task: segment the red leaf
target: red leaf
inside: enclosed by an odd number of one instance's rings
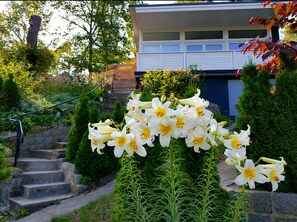
[[[235,76],[238,77],[240,76],[241,72],[241,70],[237,70],[237,72],[235,72]]]

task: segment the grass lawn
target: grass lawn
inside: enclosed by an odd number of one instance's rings
[[[51,222],[110,222],[114,216],[115,213],[113,212],[114,202],[114,198],[112,194],[111,194],[104,196],[93,202],[91,202],[78,210],[74,211],[74,212],[64,216],[58,216],[53,218]]]

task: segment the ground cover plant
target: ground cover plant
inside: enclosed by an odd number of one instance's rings
[[[240,172],[234,182],[239,185],[248,185],[251,189],[255,188],[255,183],[271,182],[275,191],[278,187],[278,182],[285,180],[283,176],[285,161],[261,157],[256,163],[246,157],[246,148],[249,144],[250,127],[246,130],[242,130],[233,134],[223,127],[225,122],[218,123],[213,117],[212,113],[206,109],[208,102],[199,97],[199,89],[193,97],[185,99],[179,99],[172,96],[167,99],[164,95],[160,98],[156,97],[149,101],[143,103],[140,99],[140,94],[132,94],[127,106],[128,111],[122,124],[117,124],[111,120],[90,124],[89,129],[89,137],[92,149],[103,155],[110,147],[114,147],[113,151],[115,156],[121,159],[121,168],[116,180],[117,184],[115,189],[116,209],[115,221],[245,221],[246,212],[244,199],[245,193],[239,192],[231,204],[227,193],[220,188],[217,170],[218,152],[218,145],[224,145],[226,149],[224,153],[227,157],[226,163],[235,166]],[[189,157],[202,156],[199,169],[192,167],[194,162]]]

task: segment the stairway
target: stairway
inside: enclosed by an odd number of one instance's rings
[[[16,166],[23,171],[21,175],[21,189],[22,195],[17,197],[11,197],[9,201],[11,210],[27,209],[29,212],[33,212],[50,205],[57,203],[61,200],[69,198],[73,196],[70,192],[70,183],[65,182],[64,174],[60,167],[66,152],[66,142],[55,142],[52,150],[32,150],[24,157],[19,158]]]
[[[103,110],[106,112],[112,112],[114,108],[114,104],[117,100],[120,101],[123,106],[127,106],[126,105],[128,101],[128,97],[134,90],[136,84],[135,80],[121,79],[117,79],[113,80],[113,85],[112,90],[108,96],[107,100],[104,103],[104,105]]]

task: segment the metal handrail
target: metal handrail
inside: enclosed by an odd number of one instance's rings
[[[92,90],[79,96],[77,96],[59,103],[49,107],[42,109],[26,113],[23,114],[18,116],[9,118],[10,121],[18,122],[17,131],[16,148],[15,155],[14,164],[15,168],[17,164],[17,160],[19,157],[21,143],[23,143],[24,139],[24,133],[22,125],[22,120],[21,120],[24,116],[36,113],[39,113],[44,111],[58,106],[74,100],[79,98],[79,97],[87,95],[91,93],[97,89],[97,88],[102,87],[103,83],[99,84],[92,89]]]
[[[18,122],[17,131],[16,147],[14,163],[15,168],[17,163],[17,158],[19,158],[20,146],[22,142],[23,144],[24,138],[24,134],[22,125],[22,121],[21,120],[17,120],[12,118],[9,118],[10,121]]]

